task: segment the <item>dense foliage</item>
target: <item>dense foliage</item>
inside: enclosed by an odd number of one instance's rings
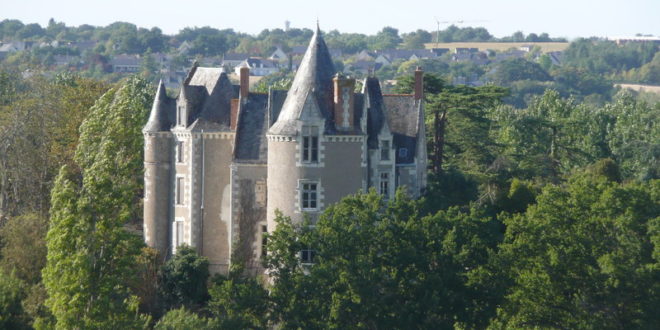
[[[55,317],[57,328],[117,328],[134,327],[145,322],[137,312],[137,298],[131,293],[127,284],[132,275],[134,264],[143,243],[139,237],[127,231],[125,225],[140,219],[141,210],[137,208],[142,192],[141,178],[143,142],[140,130],[147,117],[153,93],[144,80],[130,79],[122,86],[109,91],[98,100],[81,126],[81,135],[74,159],[78,169],[64,165],[60,171],[52,192],[50,229],[47,236],[48,250],[48,261],[43,271],[44,281],[49,297],[46,303]]]
[[[394,92],[411,93],[413,80],[409,75],[419,63],[430,73],[425,75],[427,138],[430,159],[429,184],[423,198],[411,201],[401,190],[391,202],[372,192],[351,196],[327,208],[316,223],[294,223],[280,215],[277,229],[267,238],[266,277],[249,277],[238,261],[225,276],[209,276],[207,260],[190,247],[179,247],[176,255],[164,262],[155,250],[145,248],[136,230],[141,222],[142,173],[142,133],[155,88],[140,78],[131,78],[113,86],[70,74],[46,75],[0,69],[0,234],[0,328],[155,328],[159,329],[374,328],[600,328],[655,328],[660,321],[655,310],[660,303],[660,117],[660,102],[613,89],[610,80],[625,79],[653,82],[659,71],[657,48],[647,45],[616,46],[600,40],[579,40],[570,46],[562,67],[527,58],[501,61],[489,69],[443,60],[423,60],[400,63],[387,73],[399,78]],[[311,29],[266,30],[256,37],[208,28],[183,29],[177,36],[164,36],[156,29],[139,29],[129,23],[116,23],[104,28],[85,26],[70,28],[52,21],[47,28],[5,20],[0,26],[4,38],[76,40],[100,39],[118,46],[100,53],[171,50],[175,40],[189,42],[193,53],[204,56],[232,50],[268,52],[275,43],[287,47],[308,42]],[[355,51],[405,45],[412,48],[434,39],[435,34],[422,30],[400,35],[396,28],[386,27],[373,36],[328,32],[325,38],[330,46]],[[441,32],[441,38],[472,40],[493,39],[485,30],[451,28]],[[451,84],[449,78],[485,74],[503,86],[488,84],[478,87]],[[265,79],[254,90],[287,89],[292,73],[283,72]],[[549,39],[548,35],[516,34],[511,40]]]

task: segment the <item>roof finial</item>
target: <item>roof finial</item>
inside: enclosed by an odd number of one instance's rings
[[[320,27],[318,15],[317,16],[317,27],[316,32],[319,33],[320,31]]]

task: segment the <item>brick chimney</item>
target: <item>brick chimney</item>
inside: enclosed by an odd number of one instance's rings
[[[418,66],[415,71],[414,74],[414,99],[416,100],[420,100],[422,99],[424,94],[423,91],[423,73],[422,68]]]
[[[247,99],[249,92],[249,68],[247,67],[241,67],[239,73],[240,95],[239,97],[245,102]]]
[[[230,108],[230,129],[232,130],[236,130],[237,120],[239,108],[239,99],[231,99]]]
[[[333,79],[334,99],[334,116],[336,128],[342,131],[348,131],[353,129],[354,113],[354,97],[355,79],[343,76],[338,72]]]

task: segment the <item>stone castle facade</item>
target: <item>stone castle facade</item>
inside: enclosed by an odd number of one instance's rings
[[[176,99],[168,97],[163,84],[159,85],[149,120],[143,130],[145,141],[144,233],[146,242],[167,258],[176,252],[177,245],[187,244],[209,259],[212,272],[226,273],[233,258],[241,258],[252,270],[257,270],[263,250],[263,234],[275,228],[275,211],[279,210],[294,221],[301,221],[306,213],[314,220],[323,209],[347,195],[373,188],[388,198],[393,197],[396,187],[405,186],[411,195],[418,196],[426,186],[427,150],[426,152],[421,70],[415,71],[415,92],[411,95],[383,95],[376,77],[365,78],[361,92],[355,92],[356,80],[337,74],[322,35],[317,28],[288,92],[273,90],[266,94],[248,92],[248,68],[241,69],[239,85],[232,85],[222,69],[193,66],[184,82]]]

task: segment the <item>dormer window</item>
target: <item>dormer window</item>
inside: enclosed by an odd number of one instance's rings
[[[390,160],[390,141],[388,140],[381,140],[380,146],[381,156],[381,160]]]
[[[319,140],[318,133],[318,127],[305,126],[307,127],[303,127],[302,136],[302,161],[308,163],[317,163],[318,161]]]
[[[182,106],[178,106],[177,109],[177,125],[179,126],[183,126],[183,119],[184,115],[183,112],[183,108]]]

